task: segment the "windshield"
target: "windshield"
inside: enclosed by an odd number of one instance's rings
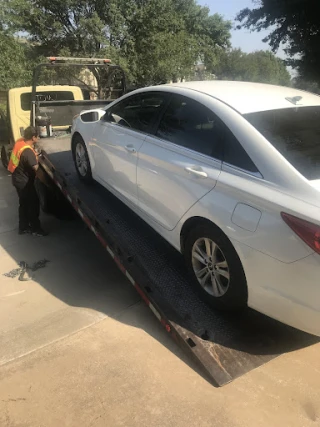
[[[311,180],[320,179],[320,106],[313,106],[311,107],[300,107],[252,113],[243,115],[305,178]]]

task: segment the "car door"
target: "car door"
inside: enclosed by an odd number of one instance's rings
[[[139,206],[147,215],[168,230],[172,230],[185,213],[201,198],[207,193],[214,188],[221,171],[222,164],[221,159],[223,136],[222,126],[221,122],[210,109],[191,98],[174,94],[153,135],[147,136],[143,145],[140,150],[137,171],[137,179]]]
[[[168,95],[161,93],[147,92],[130,96],[110,107],[104,116],[97,125],[92,146],[95,166],[94,173],[101,182],[109,186],[118,193],[134,204],[138,204],[136,182],[136,177],[137,155],[149,130],[153,124],[153,120],[158,116],[161,109],[165,104]]]

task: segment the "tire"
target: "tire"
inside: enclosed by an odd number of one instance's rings
[[[202,223],[193,228],[186,238],[185,243],[184,255],[188,270],[192,278],[192,283],[195,290],[202,299],[213,308],[226,311],[238,310],[247,306],[248,294],[246,278],[241,262],[234,248],[229,240],[219,228],[212,224]],[[214,244],[207,245],[210,240]],[[208,253],[213,255],[210,260]],[[203,285],[199,284],[201,279]],[[196,276],[197,271],[199,278]],[[211,250],[214,246],[215,250]]]
[[[78,175],[81,180],[87,183],[91,183],[93,181],[92,176],[91,168],[88,154],[87,149],[83,140],[80,135],[76,135],[72,142],[72,151],[75,167]]]
[[[4,168],[7,169],[9,161],[9,156],[5,147],[6,146],[2,146],[1,149],[1,161]]]

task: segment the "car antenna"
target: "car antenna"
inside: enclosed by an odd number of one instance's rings
[[[303,100],[302,99],[302,96],[295,96],[293,97],[286,97],[285,99],[295,105],[297,105],[299,101]]]

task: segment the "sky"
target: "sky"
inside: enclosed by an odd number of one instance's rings
[[[241,48],[245,52],[251,52],[257,50],[264,50],[271,49],[267,43],[263,43],[262,40],[268,33],[268,31],[255,32],[251,32],[248,30],[232,30],[232,36],[231,43],[234,48]],[[247,7],[252,8],[254,4],[252,0],[198,0],[198,4],[209,7],[212,13],[219,13],[227,20],[232,21],[235,25],[235,16],[240,10]],[[282,49],[280,48],[276,55],[284,59],[285,55]]]

